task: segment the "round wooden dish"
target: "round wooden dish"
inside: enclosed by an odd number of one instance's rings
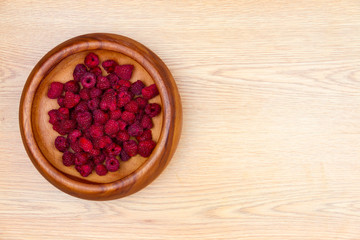
[[[123,197],[136,192],[145,187],[159,175],[169,162],[176,148],[181,133],[182,119],[182,111],[180,97],[174,80],[169,70],[157,55],[141,44],[127,37],[111,34],[96,33],[79,36],[69,40],[57,46],[43,57],[34,68],[28,78],[23,90],[20,106],[20,126],[23,143],[30,158],[37,169],[48,181],[61,190],[76,197],[94,200],[108,200]],[[90,52],[95,52],[99,57],[101,62],[107,59],[115,59],[120,64],[134,64],[134,70],[133,75],[130,81],[133,82],[139,79],[145,82],[147,86],[153,83],[157,85],[160,95],[149,102],[158,102],[162,107],[162,111],[160,115],[154,118],[153,139],[157,144],[150,157],[144,159],[138,155],[125,162],[121,162],[119,171],[101,177],[93,173],[84,179],[73,167],[65,167],[62,163],[61,154],[54,146],[54,140],[59,134],[52,129],[47,112],[52,109],[58,107],[57,102],[47,97],[47,91],[49,84],[53,81],[65,82],[71,80],[74,67],[79,63],[83,63],[85,56]]]

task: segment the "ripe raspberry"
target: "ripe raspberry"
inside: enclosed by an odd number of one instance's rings
[[[110,82],[108,78],[103,76],[98,76],[97,79],[97,83],[96,87],[102,90],[105,90],[110,88],[111,86]]]
[[[68,134],[68,138],[70,143],[73,143],[77,141],[79,137],[83,136],[82,135],[81,131],[76,129],[74,130]]]
[[[130,82],[126,80],[121,79],[117,81],[112,87],[115,89],[121,91],[119,92],[125,91],[129,90],[127,89],[130,88],[131,84]]]
[[[69,119],[69,109],[67,108],[61,107],[63,108],[59,108],[58,111],[58,115],[61,121],[62,120]]]
[[[118,122],[114,120],[111,119],[105,124],[105,128],[104,129],[106,134],[111,136],[111,135],[115,134],[120,130]]]
[[[108,76],[107,74],[107,77],[110,83],[111,87],[115,86],[119,80],[118,76],[116,74],[112,73],[111,72]]]
[[[122,121],[123,120],[128,123],[132,123],[133,122],[135,118],[135,114],[131,112],[125,111],[122,113],[121,119],[122,117]]]
[[[65,119],[60,122],[60,127],[66,134],[71,132],[72,131],[76,128],[76,121],[72,119]]]
[[[128,140],[130,141],[127,141],[123,143],[123,147],[126,153],[130,156],[135,156],[138,152],[138,146],[136,142],[137,141],[132,140]]]
[[[92,173],[93,169],[93,167],[89,164],[84,164],[86,165],[81,165],[83,166],[79,167],[79,172],[82,177],[86,177],[90,175]]]
[[[126,107],[124,107],[126,111],[135,113],[138,112],[138,105],[136,101],[133,100],[131,101],[124,106]]]
[[[85,58],[84,62],[87,67],[92,68],[93,68],[99,65],[99,60],[98,56],[94,53],[93,54],[92,52],[88,54]]]
[[[96,84],[96,75],[92,73],[86,72],[88,73],[86,73],[81,77],[80,81],[83,87],[86,88],[91,88],[95,86]]]
[[[128,134],[131,136],[136,137],[142,135],[143,131],[143,129],[138,123],[134,123],[128,127]]]
[[[105,147],[105,152],[106,150],[107,155],[112,156],[116,156],[120,154],[122,148],[118,145],[114,143],[111,143],[111,144]]]
[[[150,140],[145,140],[147,141],[143,141],[139,142],[138,147],[138,153],[143,157],[149,157],[156,145],[156,143],[154,141]]]
[[[53,130],[54,130],[60,134],[60,135],[64,135],[66,134],[66,130],[65,132],[63,128],[62,130],[61,123],[62,122],[57,122],[53,124]]]
[[[145,130],[141,136],[136,137],[137,141],[140,142],[148,140],[152,140],[152,135],[151,130],[147,129],[149,130]]]
[[[76,94],[75,94],[72,92],[65,92],[64,106],[67,108],[72,108],[76,106],[80,101],[80,96]]]
[[[128,161],[131,157],[127,154],[125,150],[123,149],[120,153],[120,159],[123,161]]]
[[[145,129],[151,129],[153,127],[153,123],[151,118],[147,115],[144,115],[142,119],[141,118],[141,123],[140,123],[142,128]]]
[[[101,96],[102,94],[102,90],[97,88],[91,88],[90,91],[90,97],[92,98],[96,98]]]
[[[62,136],[58,136],[55,140],[55,147],[61,152],[65,152],[69,147],[69,143],[66,138]]]
[[[139,97],[134,100],[137,102],[139,109],[143,109],[147,106],[148,102],[148,100],[141,97]]]
[[[98,109],[100,102],[100,98],[95,98],[88,100],[87,105],[90,110],[94,110]]]
[[[83,165],[87,163],[89,159],[89,155],[87,153],[83,152],[78,152],[80,153],[75,153],[75,165]]]
[[[81,89],[79,94],[82,100],[89,100],[90,98],[90,89],[86,88],[82,88],[84,89]]]
[[[101,151],[98,149],[93,148],[93,149],[89,152],[92,157],[93,157],[97,156],[101,154]]]
[[[58,110],[57,109],[53,109],[48,112],[49,118],[49,123],[54,124],[59,121],[61,120],[59,114]]]
[[[78,82],[74,80],[71,80],[67,82],[64,85],[64,91],[70,91],[68,92],[78,93],[80,91],[80,87]]]
[[[160,113],[161,109],[160,105],[156,103],[151,103],[147,105],[145,109],[145,113],[151,117],[152,118],[156,116]]]
[[[83,75],[83,74],[87,72],[87,70],[86,66],[82,64],[80,64],[76,65],[76,66],[73,73],[73,77],[75,81],[80,81],[80,79]]]
[[[130,136],[129,135],[126,131],[119,131],[116,137],[117,140],[121,142],[123,142],[129,140]]]
[[[61,95],[63,91],[64,85],[62,83],[58,82],[52,82],[50,85],[49,89],[48,90],[47,96],[51,99],[55,99],[61,96]]]
[[[135,95],[141,95],[142,91],[142,90],[145,86],[143,82],[140,80],[138,80],[132,84],[130,88],[130,91]]]
[[[70,146],[72,150],[76,153],[82,152],[82,150],[79,145],[78,141],[75,142],[71,143],[70,142]]]
[[[118,109],[114,111],[111,111],[109,115],[110,117],[110,119],[117,120],[121,118],[121,115],[122,113],[120,109]]]
[[[92,73],[96,75],[97,77],[102,75],[102,71],[101,71],[100,67],[97,66],[93,68],[89,71]]]
[[[80,101],[77,106],[76,106],[74,110],[77,112],[84,112],[89,110],[88,106],[87,101],[82,100],[84,101]]]
[[[80,129],[86,129],[90,127],[92,123],[92,116],[90,112],[84,111],[86,112],[79,112],[77,115],[76,120]]]
[[[108,114],[107,114],[101,110],[99,109],[97,109],[93,111],[94,122],[99,124],[103,124],[107,121],[109,117]]]
[[[119,107],[123,107],[128,103],[130,102],[132,98],[129,92],[120,92],[118,96],[118,100],[117,105]]]
[[[112,89],[108,89],[103,95],[100,104],[100,108],[103,110],[108,110],[112,111],[116,110],[116,92]]]
[[[93,146],[92,142],[88,139],[84,137],[80,137],[79,142],[80,147],[86,152],[90,152],[93,148]]]
[[[114,71],[117,76],[121,79],[126,80],[130,80],[132,75],[132,72],[134,67],[135,66],[127,64],[129,65],[119,65],[115,67]]]
[[[103,149],[104,148],[108,145],[112,143],[112,139],[108,136],[102,136],[102,137],[95,139],[94,140],[94,146],[97,148]]]
[[[150,99],[158,95],[159,93],[156,85],[154,84],[151,85],[142,89],[142,94],[145,99]]]
[[[103,125],[93,125],[89,128],[89,132],[91,136],[91,137],[96,138],[102,137],[104,134]]]
[[[66,166],[70,166],[75,164],[75,157],[74,153],[67,151],[65,152],[64,153],[62,157],[63,164]]]
[[[64,107],[65,105],[64,106],[64,101],[65,97],[63,96],[61,96],[57,98],[57,102],[60,107]]]
[[[107,174],[108,171],[106,167],[102,164],[98,164],[97,166],[96,164],[95,171],[99,176],[103,176]]]
[[[102,66],[108,73],[112,73],[114,71],[115,67],[115,66],[119,65],[113,60],[107,60],[103,62],[102,61]]]
[[[102,153],[101,154],[93,157],[94,163],[97,164],[101,164],[105,161],[106,155]]]
[[[120,166],[119,161],[114,157],[110,157],[106,159],[105,163],[106,167],[110,172],[114,172],[118,170]]]

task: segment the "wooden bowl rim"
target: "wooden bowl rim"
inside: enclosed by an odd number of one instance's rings
[[[34,67],[27,80],[22,93],[19,110],[19,120],[22,139],[26,150],[31,160],[40,173],[51,183],[61,190],[71,195],[82,198],[92,200],[108,200],[126,196],[134,193],[142,189],[154,180],[166,166],[172,157],[174,150],[164,148],[170,137],[175,138],[175,149],[177,144],[179,136],[174,136],[174,125],[175,119],[180,126],[182,123],[182,111],[180,97],[174,80],[169,70],[162,60],[154,53],[143,45],[134,40],[124,36],[114,34],[102,33],[93,33],[75,37],[60,44],[47,53]],[[115,51],[124,54],[138,62],[149,74],[153,79],[158,87],[162,103],[163,121],[159,138],[156,147],[151,155],[140,167],[130,174],[125,177],[110,183],[104,183],[80,182],[75,180],[57,169],[45,158],[40,149],[33,134],[31,114],[32,106],[37,89],[41,82],[52,70],[57,64],[67,57],[76,53],[90,50],[106,50]],[[177,108],[174,102],[176,97],[179,102]],[[177,96],[172,96],[170,90],[175,92]],[[145,184],[136,184],[136,181],[141,181]],[[159,164],[159,161],[166,161],[165,164]],[[77,49],[74,51],[74,45]],[[147,173],[153,173],[148,176]]]

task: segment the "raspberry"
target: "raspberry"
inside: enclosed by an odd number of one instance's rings
[[[90,153],[90,155],[94,157],[95,156],[97,156],[101,154],[101,151],[98,149],[93,148],[89,153]]]
[[[82,136],[82,134],[80,130],[74,129],[76,130],[74,130],[68,134],[68,138],[70,143],[73,143],[77,141],[80,136]]]
[[[66,166],[70,166],[75,164],[75,157],[74,153],[67,151],[65,152],[64,153],[62,157],[63,163]]]
[[[113,172],[117,171],[119,169],[120,165],[118,160],[114,157],[110,157],[106,159],[105,164],[108,171]]]
[[[93,68],[89,71],[92,73],[96,75],[97,77],[102,75],[102,71],[101,71],[100,67],[97,66]]]
[[[90,98],[90,89],[86,88],[84,88],[80,90],[79,94],[82,100],[89,100]]]
[[[158,95],[159,93],[156,85],[154,84],[151,85],[142,89],[142,94],[145,99],[150,99]]]
[[[125,130],[126,126],[127,128],[127,123],[121,120],[119,120],[117,121],[119,125],[119,129],[121,130]]]
[[[105,128],[104,129],[106,134],[111,136],[111,135],[115,134],[120,130],[118,122],[114,120],[111,119],[105,124]]]
[[[79,172],[82,177],[86,177],[92,173],[93,169],[93,167],[89,164],[84,164],[86,165],[82,165],[79,169]]]
[[[123,161],[128,161],[131,157],[127,154],[125,150],[123,149],[120,153],[120,159]]]
[[[111,86],[109,79],[103,76],[98,76],[97,79],[97,83],[96,87],[102,90],[105,90],[110,88]]]
[[[64,107],[65,105],[64,106],[64,101],[65,97],[63,96],[61,96],[57,98],[57,102],[60,107]]]
[[[91,88],[95,86],[96,84],[96,75],[92,73],[86,72],[88,73],[86,73],[81,77],[80,81],[83,87],[86,88]]]
[[[96,174],[100,175],[98,176],[103,176],[107,174],[108,171],[106,167],[102,164],[98,164],[97,166],[96,164],[95,170]]]
[[[59,121],[61,120],[59,114],[58,110],[54,109],[53,109],[48,112],[49,118],[49,123],[54,124]]]
[[[106,155],[104,154],[99,154],[101,155],[94,156],[93,159],[95,164],[100,164],[104,162],[106,157]]]
[[[72,108],[76,106],[80,101],[80,96],[76,94],[75,94],[72,92],[65,92],[64,106],[67,108]]]
[[[92,53],[90,53],[86,56],[84,61],[85,65],[89,67],[89,68],[93,68],[99,65],[99,60],[98,56],[94,53],[90,52]]]
[[[129,140],[123,143],[123,147],[125,151],[128,155],[132,157],[133,156],[135,156],[138,152],[138,146],[136,142],[137,141],[131,140]]]
[[[69,91],[74,93],[78,93],[80,91],[80,87],[77,81],[73,80],[69,81],[64,84],[64,91]]]
[[[97,88],[94,88],[90,89],[90,98],[96,98],[101,96],[102,94],[102,90]]]
[[[129,140],[130,136],[129,135],[126,131],[119,131],[116,137],[117,140],[121,142],[123,142]]]
[[[130,91],[135,95],[141,95],[142,91],[142,90],[145,86],[143,82],[140,80],[138,80],[132,84],[130,88]]]
[[[151,130],[147,129],[149,130],[145,130],[142,134],[141,136],[136,137],[137,141],[140,142],[148,140],[152,140],[152,135]]]
[[[55,99],[61,96],[64,87],[62,83],[58,82],[52,82],[50,85],[49,89],[48,90],[47,96],[51,99]]]
[[[83,136],[89,139],[91,139],[91,137],[90,133],[88,129],[83,129]]]
[[[131,136],[136,137],[142,135],[143,131],[143,129],[138,123],[134,123],[128,127],[128,134]]]
[[[114,71],[115,67],[115,66],[119,65],[113,60],[107,60],[102,63],[102,67],[109,73],[112,73]]]
[[[72,150],[76,153],[82,152],[82,150],[79,145],[78,141],[75,142],[71,143],[70,142],[70,146]]]
[[[61,152],[65,152],[69,147],[69,143],[66,138],[62,136],[58,136],[55,140],[55,147]]]
[[[132,73],[134,66],[132,65],[126,64],[128,65],[119,65],[115,67],[114,71],[117,76],[121,79],[126,80],[130,80],[132,75]]]
[[[111,144],[105,147],[105,149],[106,153],[110,156],[115,156],[120,154],[122,148],[118,145],[114,143],[111,143]]]
[[[116,110],[116,92],[112,89],[110,89],[106,91],[103,96],[100,103],[100,108],[103,110],[108,110],[112,111]]]
[[[153,123],[151,118],[147,115],[144,115],[142,119],[141,118],[141,123],[140,123],[142,128],[145,129],[151,129],[153,127]]]
[[[118,96],[118,100],[117,105],[119,107],[123,107],[128,103],[130,102],[132,98],[129,92],[120,92]]]
[[[69,109],[67,108],[61,107],[63,108],[59,108],[58,111],[58,115],[61,121],[62,120],[69,119]]]
[[[89,128],[89,132],[91,136],[91,137],[96,138],[102,137],[104,134],[103,125],[93,125]]]
[[[115,86],[119,80],[118,76],[116,74],[112,73],[111,72],[108,76],[107,74],[107,77],[110,83],[111,87]]]
[[[62,121],[61,120],[60,127],[66,134],[71,132],[72,131],[76,128],[76,121],[72,119],[66,119]]]
[[[88,100],[87,105],[90,110],[94,110],[98,109],[100,102],[100,98],[94,98],[90,100]]]
[[[145,113],[151,117],[152,118],[156,116],[160,113],[161,109],[160,105],[156,103],[152,103],[148,104],[145,108]]]
[[[64,135],[66,134],[66,130],[65,132],[63,128],[62,130],[61,123],[59,122],[57,122],[53,124],[53,130],[54,130],[60,134],[60,135]]]
[[[145,114],[144,110],[139,110],[137,114],[136,112],[135,121],[135,122],[140,123],[138,124],[142,125],[140,124],[142,119]]]
[[[110,137],[106,136],[102,136],[102,137],[95,139],[94,140],[94,146],[97,148],[103,149],[104,148],[108,145],[112,143],[112,141]]]
[[[87,70],[86,66],[82,64],[80,64],[76,65],[76,66],[73,73],[73,77],[75,81],[80,81],[80,79],[83,75],[84,74],[88,71]]]
[[[121,115],[122,113],[120,109],[118,109],[114,111],[111,111],[109,115],[110,117],[110,119],[117,120],[121,118]]]
[[[141,97],[139,97],[134,100],[137,102],[139,109],[143,109],[147,106],[148,102],[148,100]]]
[[[109,117],[108,114],[107,114],[101,110],[99,109],[97,109],[93,111],[94,122],[99,124],[103,124],[107,121]]]
[[[75,153],[75,165],[83,165],[87,163],[89,159],[89,157],[87,153],[83,152],[78,152],[80,153]]]
[[[125,111],[122,113],[121,119],[122,117],[122,121],[123,120],[128,123],[132,123],[133,122],[135,118],[135,114],[131,112]]]
[[[84,112],[89,110],[88,106],[87,101],[80,101],[77,106],[76,106],[74,110],[77,112]]]
[[[149,157],[156,145],[156,143],[154,141],[150,140],[145,140],[147,141],[143,141],[139,142],[138,147],[138,153],[143,157]]]
[[[124,106],[126,107],[124,107],[126,111],[135,113],[138,112],[138,105],[136,101],[133,100],[131,101]]]
[[[92,142],[88,139],[84,137],[81,137],[79,140],[79,144],[82,149],[86,152],[90,152],[93,148],[93,146]]]
[[[115,89],[116,89],[120,91],[120,92],[125,91],[126,91],[130,88],[131,84],[130,82],[122,79],[118,80],[112,87]],[[121,91],[120,89],[121,87]]]
[[[90,112],[84,111],[86,112],[79,112],[77,115],[76,120],[78,124],[78,126],[82,129],[86,129],[90,127],[92,122],[92,116]]]

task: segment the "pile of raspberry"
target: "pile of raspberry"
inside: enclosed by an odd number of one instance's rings
[[[161,111],[160,105],[156,103],[149,103],[148,100],[158,95],[158,90],[155,84],[146,87],[142,81],[138,80],[133,83],[130,82],[134,66],[129,64],[119,65],[115,60],[105,60],[101,65],[108,75],[103,76],[98,56],[91,52],[85,57],[84,64],[77,64],[73,72],[73,79],[65,83],[55,82],[51,83],[47,94],[50,99],[57,99],[59,109],[53,109],[48,112],[53,129],[60,134],[55,140],[55,146],[59,151],[63,152],[62,159],[64,166],[70,166],[75,165],[75,169],[85,178],[94,171],[101,177],[109,172],[116,172],[120,166],[119,160],[126,161],[138,154],[143,157],[149,157],[156,145],[152,138],[151,129],[153,125],[152,118],[158,115]]]

